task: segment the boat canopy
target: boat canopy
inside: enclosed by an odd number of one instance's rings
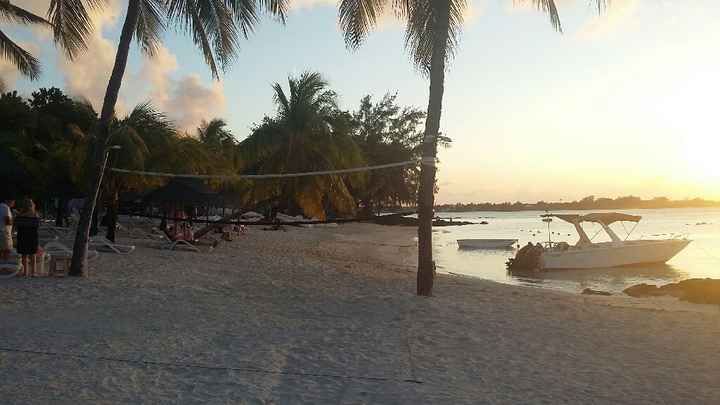
[[[546,217],[556,217],[570,223],[574,224],[584,222],[594,222],[606,225],[609,225],[615,222],[638,222],[641,220],[641,216],[637,216],[620,213],[591,213],[586,215],[570,214],[546,214],[541,216]]]

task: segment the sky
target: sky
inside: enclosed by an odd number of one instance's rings
[[[720,94],[720,3],[713,0],[612,0],[610,9],[600,16],[590,0],[556,0],[565,32],[554,32],[545,14],[514,0],[470,0],[459,47],[446,75],[441,132],[454,140],[451,147],[440,151],[438,202],[567,201],[590,195],[610,197],[623,196],[720,199],[720,122],[716,119],[717,99]],[[348,51],[338,28],[335,0],[298,0],[293,3],[285,26],[266,16],[249,39],[242,41],[238,59],[219,81],[214,81],[198,50],[184,33],[170,29],[158,54],[150,60],[133,45],[117,110],[121,115],[140,102],[150,101],[176,121],[179,127],[192,131],[203,119],[224,118],[239,141],[248,136],[251,125],[274,111],[271,85],[307,70],[320,71],[340,95],[342,108],[355,110],[366,93],[378,98],[388,92],[397,92],[399,103],[426,109],[429,82],[414,69],[403,47],[403,25],[388,15],[358,51]],[[71,62],[54,48],[49,33],[38,28],[2,27],[18,42],[34,53],[43,62],[43,75],[33,83],[18,76],[12,67],[0,60],[0,76],[25,95],[40,87],[59,86],[74,96],[87,98],[99,109],[112,65],[127,0],[109,0],[109,5],[93,18],[97,28],[88,52]],[[44,15],[50,0],[14,0],[16,4]]]

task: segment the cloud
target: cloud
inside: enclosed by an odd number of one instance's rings
[[[201,121],[216,117],[224,111],[226,102],[222,82],[214,82],[209,86],[204,86],[197,74],[191,74],[180,79],[171,81],[170,85],[170,89],[167,100],[162,106],[162,108],[181,130],[192,131],[198,126]]]
[[[639,0],[612,0],[604,14],[592,18],[582,26],[580,28],[575,35],[576,38],[583,39],[597,39],[611,35],[627,25],[636,13],[639,6]]]
[[[14,87],[16,82],[20,77],[20,73],[15,65],[3,58],[0,58],[0,79],[2,79],[7,90],[12,90]],[[32,42],[26,42],[17,42],[17,45],[29,52],[35,57],[39,59],[40,55],[40,47],[36,44]]]
[[[377,30],[382,31],[387,30],[400,29],[404,29],[404,22],[398,19],[395,15],[392,9],[392,1],[387,1],[383,13],[379,16],[378,21]],[[317,7],[332,7],[337,8],[341,0],[294,0],[290,2],[290,12],[298,10],[305,10]],[[482,14],[479,10],[483,10],[487,0],[467,0],[466,9],[464,16],[464,21],[466,24],[474,20],[476,16]],[[481,3],[479,7],[476,4]]]
[[[4,59],[0,59],[0,79],[5,86],[5,90],[9,90],[13,89],[16,81],[19,76],[19,72],[17,71],[16,67]]]
[[[510,12],[527,11],[538,11],[538,6],[531,0],[507,0],[506,5],[506,11]],[[579,0],[555,0],[555,4],[559,12],[562,12],[562,10],[572,4],[576,4]]]
[[[107,2],[102,10],[93,11],[91,17],[95,27],[92,35],[88,42],[88,49],[71,61],[59,50],[57,54],[58,60],[58,67],[63,74],[67,92],[74,96],[87,98],[98,111],[101,109],[108,82],[113,66],[117,47],[115,39],[110,39],[103,36],[103,31],[112,28],[116,23],[122,12],[122,2],[118,0],[112,0]],[[125,111],[125,104],[121,98],[116,108],[117,113]]]
[[[290,2],[290,11],[304,9],[309,9],[318,6],[331,6],[335,7],[339,2],[338,0],[295,0]]]
[[[133,76],[132,85],[129,90],[133,93],[147,95],[154,106],[162,111],[175,122],[179,129],[188,132],[193,132],[202,120],[207,120],[217,117],[225,111],[226,101],[222,82],[214,82],[208,86],[204,84],[198,74],[190,74],[177,79],[171,76],[178,68],[177,58],[166,47],[161,46],[153,57],[145,60],[138,73]]]
[[[138,72],[131,72],[131,65],[127,68],[116,107],[116,114],[122,115],[127,113],[134,101],[150,99],[155,106],[173,119],[181,130],[191,131],[204,119],[213,118],[225,110],[225,99],[222,83],[214,83],[208,86],[203,83],[198,75],[192,74],[177,79],[170,77],[179,67],[176,57],[166,47],[160,47],[156,55],[151,58],[145,58]],[[110,37],[105,34],[118,26],[125,10],[126,2],[119,0],[108,0],[102,10],[94,10],[91,15],[94,26],[94,31],[88,42],[88,50],[70,62],[62,51],[57,51],[57,65],[65,80],[65,89],[69,95],[88,99],[96,110],[100,111],[116,55],[118,37]],[[45,16],[50,0],[29,0],[22,5],[34,13]],[[10,87],[18,74],[0,61],[0,74]],[[42,36],[36,37],[36,43],[52,37],[49,32]]]
[[[143,88],[147,88],[149,83],[150,97],[156,107],[161,107],[167,104],[170,97],[169,93],[171,89],[172,83],[171,74],[178,69],[178,65],[177,58],[164,46],[160,46],[154,56],[150,58],[146,58],[139,72],[132,82],[135,86],[130,90],[136,93],[143,93]]]

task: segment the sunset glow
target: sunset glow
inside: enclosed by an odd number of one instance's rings
[[[512,6],[512,2],[473,1],[458,50],[446,77],[441,131],[454,139],[451,148],[440,151],[439,202],[576,199],[591,194],[613,197],[621,195],[720,198],[720,168],[717,157],[719,124],[716,117],[716,98],[720,91],[720,57],[718,53],[720,6],[708,0],[681,2],[645,0],[615,0],[607,14],[600,16],[585,0],[558,2],[565,34],[553,32],[544,15],[529,7]],[[335,2],[306,0],[297,4],[289,14],[286,27],[264,22],[243,46],[237,64],[218,82],[213,83],[201,57],[190,44],[171,32],[152,61],[133,50],[117,108],[122,112],[141,101],[152,100],[184,129],[194,130],[202,119],[226,118],[238,139],[249,135],[249,127],[272,109],[270,83],[310,68],[322,72],[341,96],[342,108],[353,109],[365,93],[380,97],[387,91],[398,92],[399,103],[427,107],[427,81],[414,70],[402,48],[402,25],[385,16],[381,27],[358,52],[347,52],[337,28]],[[101,27],[88,53],[71,65],[32,31],[19,28],[12,33],[38,53],[46,69],[38,82],[30,82],[10,73],[6,65],[0,65],[0,73],[26,93],[39,86],[59,85],[75,95],[89,98],[97,108],[104,91],[122,16],[121,1],[112,1],[104,13],[95,18]],[[30,7],[43,12],[48,0],[31,0]],[[348,67],[352,65],[352,79],[348,79]]]

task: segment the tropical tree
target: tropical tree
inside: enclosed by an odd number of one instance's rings
[[[345,130],[350,125],[345,125],[350,117],[338,110],[336,93],[329,89],[327,81],[318,73],[306,72],[296,78],[288,77],[289,94],[278,82],[273,85],[277,113],[273,118],[267,117],[238,147],[246,173],[258,174],[330,170],[360,166],[364,163],[361,151]],[[328,175],[285,178],[274,181],[261,180],[254,188],[256,201],[278,200],[281,208],[289,211],[300,210],[308,217],[325,218],[329,208],[342,213],[354,213],[356,207],[347,185],[354,180],[352,176]]]
[[[236,149],[237,142],[232,133],[227,127],[227,123],[223,119],[215,118],[208,122],[203,120],[197,131],[198,139],[204,144],[213,150],[220,153],[232,165],[233,169],[239,168],[239,164],[238,155]]]
[[[435,166],[442,108],[446,64],[453,55],[458,45],[458,35],[462,26],[464,13],[467,7],[467,0],[341,0],[339,7],[339,21],[347,46],[352,49],[356,49],[363,43],[370,31],[378,25],[379,19],[388,4],[392,4],[395,15],[405,22],[405,44],[415,66],[425,75],[429,77],[429,97],[422,152],[421,176],[418,197],[418,256],[417,295],[432,296],[435,268],[432,252],[432,225],[436,168]],[[561,31],[561,25],[556,5],[554,0],[519,0],[532,4],[547,14],[554,29]],[[606,0],[596,0],[599,11],[604,8]]]
[[[87,144],[85,130],[94,123],[97,119],[92,107],[81,101],[70,100],[60,89],[54,88],[47,89],[43,88],[33,93],[30,99],[26,100],[14,93],[7,93],[0,96],[0,145],[19,163],[32,178],[25,186],[24,192],[39,198],[58,198],[56,217],[57,224],[62,226],[63,211],[66,199],[79,196],[84,172],[82,163]]]
[[[370,165],[375,165],[416,159],[420,156],[423,134],[420,128],[425,117],[425,113],[414,107],[401,108],[396,101],[398,95],[389,93],[375,103],[370,95],[362,97],[359,109],[353,113],[353,138],[363,151],[365,157]],[[365,186],[359,190],[351,190],[368,214],[389,206],[397,206],[414,202],[417,196],[418,169],[414,167],[398,167],[377,171],[367,172]]]
[[[96,196],[94,190],[99,190],[103,176],[103,165],[109,138],[110,127],[128,59],[130,45],[134,37],[142,51],[149,55],[153,55],[160,43],[163,30],[169,25],[176,25],[191,35],[193,41],[200,49],[211,71],[213,78],[219,78],[220,71],[224,71],[236,57],[240,35],[247,37],[259,20],[260,13],[264,10],[284,21],[288,0],[234,0],[214,1],[192,0],[129,0],[125,19],[122,28],[114,65],[105,95],[95,136],[95,147],[89,156],[93,169],[93,178],[90,188],[91,192],[84,207],[78,226],[74,245],[70,274],[76,276],[83,275],[87,259],[87,251],[91,221],[96,203]]]
[[[8,0],[0,0],[0,21],[28,25],[37,25],[52,28],[55,41],[61,45],[71,59],[86,47],[86,40],[92,29],[92,25],[87,10],[98,5],[102,0],[52,0],[48,14],[50,21],[44,18],[13,4]],[[4,32],[0,29],[0,56],[11,63],[25,76],[33,80],[38,78],[41,70],[39,61],[32,54],[10,39]],[[0,90],[4,91],[5,84],[0,81]]]

